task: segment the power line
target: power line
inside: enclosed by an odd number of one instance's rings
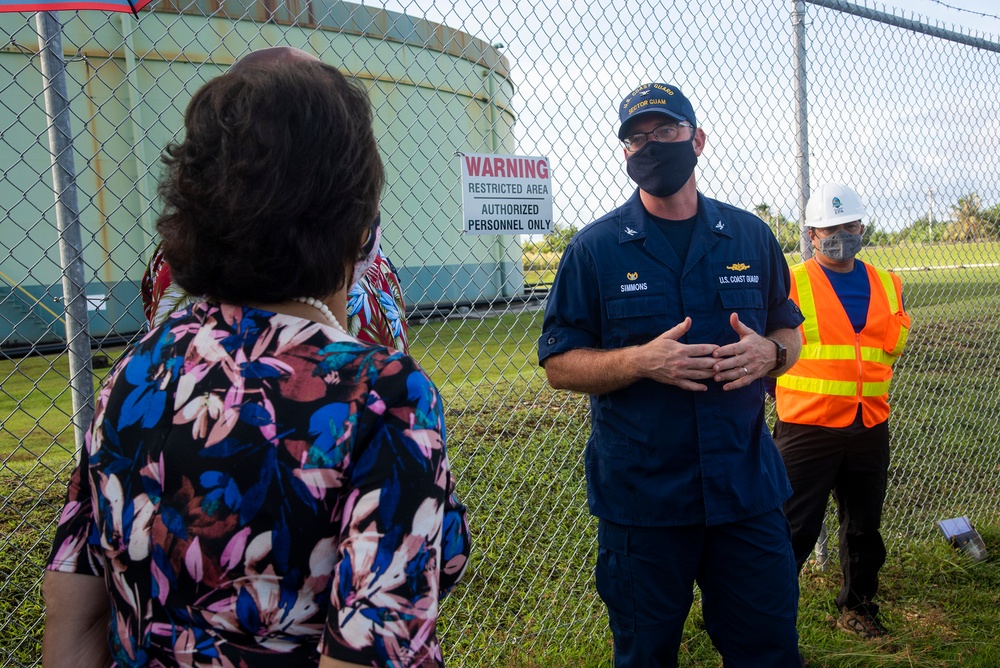
[[[989,18],[1000,19],[1000,16],[954,6],[948,4],[940,0],[931,0],[929,1],[944,7],[958,11],[976,15]]]

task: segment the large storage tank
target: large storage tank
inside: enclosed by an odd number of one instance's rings
[[[372,101],[380,150],[387,167],[387,190],[383,198],[383,245],[398,269],[409,307],[491,300],[521,293],[523,286],[519,237],[464,236],[461,231],[460,152],[513,153],[513,113],[508,104],[513,94],[506,60],[488,43],[451,28],[403,14],[344,2],[221,2],[199,0],[192,4],[159,1],[139,16],[60,12],[69,88],[92,335],[137,332],[143,325],[138,285],[153,242],[160,152],[182,129],[183,110],[193,92],[249,50],[280,44],[303,48],[366,84]],[[59,260],[37,41],[32,15],[0,14],[0,70],[13,79],[0,82],[0,165],[0,343],[6,347],[64,337]]]

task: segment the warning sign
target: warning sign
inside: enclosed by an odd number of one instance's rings
[[[552,195],[549,163],[547,157],[536,157],[478,154],[459,155],[461,164],[463,199],[463,232],[467,234],[493,235],[512,234],[547,234],[552,232]]]

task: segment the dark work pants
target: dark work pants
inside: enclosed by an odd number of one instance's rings
[[[792,530],[792,542],[799,571],[809,556],[820,533],[829,495],[832,490],[837,507],[840,525],[839,552],[844,582],[836,601],[838,607],[867,611],[873,616],[878,614],[878,605],[872,602],[878,590],[878,573],[885,561],[886,551],[880,532],[881,517],[886,490],[889,459],[889,435],[887,422],[866,429],[858,419],[850,428],[838,429],[788,423],[777,420],[773,436],[783,459],[794,494],[783,506]]]
[[[796,627],[798,588],[788,524],[779,507],[768,513],[739,522],[715,526],[647,527],[622,526],[601,519],[598,531],[599,550],[595,574],[598,592],[607,606],[613,636],[615,668],[660,668],[677,666],[682,631],[692,603],[695,581],[701,589],[705,627],[727,668],[800,668]]]

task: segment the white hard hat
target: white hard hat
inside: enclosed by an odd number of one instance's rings
[[[806,207],[805,226],[819,228],[831,227],[860,220],[867,214],[865,208],[856,192],[849,187],[836,183],[828,183],[819,187],[811,196]]]

